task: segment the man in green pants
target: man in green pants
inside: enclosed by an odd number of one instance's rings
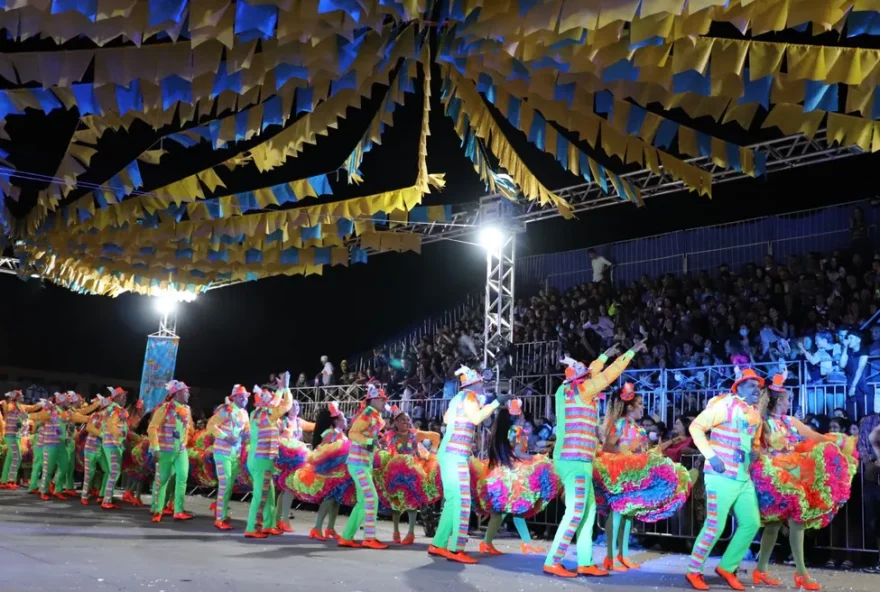
[[[609,349],[588,367],[582,363],[567,357],[560,361],[567,365],[564,382],[555,393],[555,409],[558,422],[553,458],[554,467],[564,485],[566,510],[544,564],[543,573],[565,578],[573,578],[577,576],[607,576],[608,572],[594,564],[592,549],[592,534],[596,510],[593,488],[593,463],[599,444],[599,421],[598,402],[601,391],[609,386],[626,368],[636,353],[644,348],[643,340],[620,357],[608,368],[603,371],[606,360],[617,351],[616,346]],[[577,572],[570,571],[563,564],[569,545],[577,537]]]
[[[760,513],[756,491],[749,472],[750,465],[757,457],[760,448],[761,416],[755,407],[760,389],[765,381],[751,369],[746,369],[732,386],[732,394],[714,397],[691,424],[690,433],[694,443],[706,460],[704,470],[707,505],[707,515],[702,529],[694,545],[688,566],[687,580],[695,590],[710,590],[703,577],[704,565],[723,530],[731,508],[736,518],[736,529],[715,571],[733,590],[745,590],[743,584],[737,579],[736,572],[760,526]],[[705,432],[711,432],[708,441]]]
[[[245,410],[250,394],[243,385],[235,385],[225,404],[218,408],[207,424],[207,430],[214,438],[213,453],[218,481],[217,500],[214,505],[215,517],[214,527],[220,530],[233,530],[228,518],[228,506],[236,480],[241,470],[241,451],[242,443],[249,435],[249,418]]]
[[[292,406],[292,398],[289,388],[289,372],[285,372],[278,380],[278,390],[274,393],[254,386],[254,410],[250,416],[250,438],[247,464],[254,485],[245,533],[246,538],[265,538],[269,535],[280,535],[284,533],[276,527],[277,519],[275,510],[274,471],[275,461],[278,457],[280,437],[279,422]],[[262,528],[258,530],[257,523],[262,515]]]
[[[193,515],[184,511],[186,487],[189,470],[189,460],[186,447],[194,430],[191,408],[187,405],[190,395],[189,387],[181,381],[173,380],[165,386],[168,392],[165,401],[156,408],[147,430],[150,443],[149,463],[152,457],[158,456],[153,492],[153,505],[154,511],[152,522],[157,523],[161,521],[169,479],[173,474],[175,478],[173,520],[191,520]]]
[[[113,503],[113,493],[121,472],[124,443],[128,433],[128,413],[125,408],[128,392],[120,387],[107,387],[110,391],[110,403],[103,412],[102,429],[102,449],[109,472],[105,483],[101,508],[107,510],[118,509],[119,506]]]
[[[471,491],[469,465],[477,425],[489,418],[499,405],[509,399],[508,395],[499,395],[496,401],[484,405],[480,397],[483,393],[483,377],[475,370],[462,366],[456,372],[462,389],[451,399],[444,417],[445,432],[438,451],[438,460],[443,490],[443,506],[436,533],[427,554],[464,564],[476,564],[477,560],[467,555],[464,550],[468,537],[468,531],[471,509]]]
[[[102,433],[103,411],[110,403],[110,399],[102,397],[100,409],[92,414],[86,425],[87,436],[84,446],[83,483],[80,501],[82,505],[88,505],[96,468],[100,467],[103,476],[100,491],[103,492],[109,470],[102,449]]]
[[[28,413],[40,410],[37,406],[23,405],[23,395],[21,391],[12,391],[5,394],[6,400],[0,402],[0,415],[4,422],[3,436],[7,451],[0,477],[0,489],[18,489],[18,474],[22,456],[21,441],[22,434],[27,431]]]

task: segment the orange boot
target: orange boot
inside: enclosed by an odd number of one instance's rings
[[[152,523],[161,523],[162,517],[162,513],[157,513],[155,514],[154,514],[151,520]]]
[[[724,579],[731,589],[739,591],[744,591],[745,589],[744,585],[739,581],[735,573],[729,572],[719,567],[715,567],[716,574]]]
[[[800,589],[811,591],[818,591],[822,589],[820,584],[814,580],[807,574],[803,575],[795,574],[794,578],[795,588]]]
[[[294,533],[294,529],[288,524],[290,523],[282,522],[278,524],[277,528],[283,532],[284,533]]]
[[[611,571],[623,573],[628,571],[628,568],[619,561],[620,560],[616,561],[611,558],[606,556],[603,563],[603,566],[606,571]]]
[[[408,546],[414,544],[415,539],[413,534],[408,534],[401,540],[401,545],[406,546]]]
[[[555,576],[563,578],[573,578],[577,577],[577,573],[571,571],[567,569],[560,563],[558,564],[554,564],[550,566],[544,565],[543,568],[543,572],[546,574]]]
[[[214,525],[218,530],[226,531],[231,530],[233,530],[233,527],[227,523],[220,520],[215,520]]]
[[[781,582],[770,576],[769,572],[763,572],[756,569],[753,572],[753,585],[765,585],[774,587],[781,586]]]
[[[322,541],[326,541],[328,539],[321,532],[321,530],[316,528],[312,528],[308,535],[310,539]]]
[[[479,545],[479,551],[480,555],[501,556],[503,553],[496,548],[491,543],[487,543],[483,541]]]
[[[326,539],[333,539],[338,541],[341,538],[339,534],[333,529],[325,529],[324,535]]]
[[[686,579],[695,590],[702,591],[707,591],[711,589],[706,583],[703,574],[699,573],[686,573]]]

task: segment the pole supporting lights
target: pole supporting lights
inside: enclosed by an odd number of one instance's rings
[[[177,315],[180,302],[193,302],[196,298],[196,294],[189,292],[166,292],[156,297],[153,302],[155,309],[161,316],[160,324],[158,333],[154,334],[156,336],[176,337]]]
[[[495,253],[501,249],[505,240],[505,234],[498,226],[490,225],[481,229],[478,236],[479,244],[481,245],[489,251]]]

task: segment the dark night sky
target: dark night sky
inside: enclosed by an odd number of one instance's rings
[[[327,353],[333,360],[362,351],[418,322],[427,314],[442,311],[461,302],[467,293],[483,288],[485,259],[478,247],[444,241],[424,248],[422,254],[383,254],[352,268],[325,268],[323,277],[282,277],[213,291],[184,307],[179,318],[178,378],[195,385],[225,388],[234,383],[248,384],[265,379],[269,372],[285,369],[314,376],[320,369],[318,357]],[[880,161],[873,155],[773,175],[770,179],[750,180],[716,186],[712,200],[685,193],[649,199],[641,210],[627,204],[581,214],[577,221],[552,220],[530,226],[518,249],[522,255],[571,249],[680,229],[871,197],[878,192],[871,171]],[[4,310],[0,323],[0,364],[135,379],[140,376],[146,335],[157,328],[158,316],[148,298],[126,295],[116,299],[74,294],[58,287],[0,275],[0,292]],[[410,186],[415,178],[420,97],[411,95],[395,115],[395,127],[386,132],[382,144],[367,155],[362,170],[367,181],[360,186],[333,185],[339,199]],[[72,113],[11,115],[6,125],[13,142],[4,144],[18,169],[53,174],[77,116]],[[361,114],[351,113],[340,129],[270,175],[225,176],[231,192],[251,189],[325,172],[339,165],[363,132],[380,95],[375,95]],[[428,162],[430,171],[447,173],[447,190],[427,198],[426,205],[474,201],[485,193],[469,162],[464,157],[450,122],[442,116],[436,75]],[[91,173],[80,179],[100,183],[150,145],[156,135],[137,127],[128,134],[107,134]],[[230,152],[212,152],[206,145],[186,150],[165,144],[173,152],[160,167],[142,167],[148,190],[224,159]],[[529,147],[525,158],[539,178],[553,189],[579,182],[557,167],[551,158]],[[714,131],[735,142],[742,132],[728,126]],[[526,144],[521,133],[508,134],[518,147]],[[57,146],[41,140],[57,137]]]

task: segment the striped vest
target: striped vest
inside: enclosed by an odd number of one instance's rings
[[[214,445],[214,454],[226,456],[237,455],[241,448],[241,435],[248,420],[247,416],[243,409],[239,408],[233,404],[228,404],[223,406],[219,412],[220,418],[219,429],[224,433],[236,437],[236,442],[232,444],[223,439],[219,439],[215,438]]]
[[[326,445],[334,443],[343,439],[346,437],[343,431],[335,428],[330,428],[332,429],[325,430],[322,435],[320,447]]]
[[[379,413],[376,409],[368,405],[358,418],[353,422],[352,426],[360,428],[360,424],[366,423],[368,430],[367,436],[374,442],[378,437],[384,423]],[[347,465],[364,466],[372,466],[373,454],[371,450],[352,439],[350,444],[350,448],[347,460]]]
[[[753,441],[760,424],[760,420],[754,423],[750,422],[748,416],[748,405],[740,399],[728,394],[727,399],[715,404],[723,404],[727,406],[727,421],[712,428],[709,439],[709,443],[717,457],[723,461],[726,469],[722,476],[739,481],[749,481],[750,456]],[[716,474],[707,460],[704,469],[708,474]]]
[[[60,443],[61,435],[61,413],[59,409],[54,406],[48,409],[49,419],[44,422],[40,428],[38,434],[38,445],[42,447],[55,446]]]
[[[303,432],[301,426],[301,420],[299,417],[292,419],[286,415],[279,421],[280,436],[282,440],[295,440],[302,441]]]
[[[768,428],[765,437],[765,447],[771,456],[777,456],[791,452],[802,439],[797,433],[791,422],[791,416],[785,415],[772,415],[766,422]]]
[[[270,459],[278,458],[280,433],[278,422],[271,419],[272,408],[268,407],[263,407],[253,410],[250,421],[250,431],[251,435],[250,444],[250,451],[255,458]]]
[[[106,420],[115,417],[116,423],[119,430],[119,436],[113,434],[107,429],[108,425],[108,421],[104,421],[102,427],[102,438],[104,446],[122,446],[128,433],[128,415],[127,411],[116,403],[111,403],[104,412]]]
[[[385,436],[385,446],[392,455],[416,455],[422,453],[420,444],[417,439],[417,433],[415,429],[412,429],[401,436],[397,431],[388,431]]]
[[[446,430],[438,452],[458,456],[471,457],[476,427],[468,418],[465,411],[465,403],[468,397],[477,397],[470,391],[461,391],[451,400],[449,409],[453,414],[451,423],[447,423]]]
[[[562,384],[556,392],[556,414],[560,420],[557,429],[557,441],[554,447],[553,457],[558,460],[584,462],[590,462],[594,460],[599,443],[598,436],[599,417],[598,410],[598,398],[594,398],[590,403],[583,403],[574,389],[579,387],[575,386],[569,389],[569,385]]]
[[[11,437],[17,435],[21,427],[22,423],[26,423],[26,414],[22,411],[17,403],[13,403],[6,406],[6,413],[4,418],[5,426],[5,431],[6,437]]]
[[[613,425],[612,433],[618,437],[618,447],[621,452],[630,452],[636,454],[646,452],[648,448],[648,441],[646,432],[643,427],[632,421],[625,418],[619,418]]]
[[[159,444],[159,450],[162,452],[181,452],[185,450],[187,446],[186,437],[189,413],[189,407],[185,405],[179,405],[173,402],[168,402],[163,404],[165,408],[161,408],[156,411],[164,413],[164,420],[158,434]],[[183,419],[179,416],[184,415]],[[180,414],[177,413],[179,408]]]
[[[101,439],[98,437],[93,435],[87,431],[87,435],[84,446],[84,451],[87,453],[93,453],[99,451]],[[103,409],[92,414],[89,419],[87,426],[90,426],[102,432],[103,414]]]

